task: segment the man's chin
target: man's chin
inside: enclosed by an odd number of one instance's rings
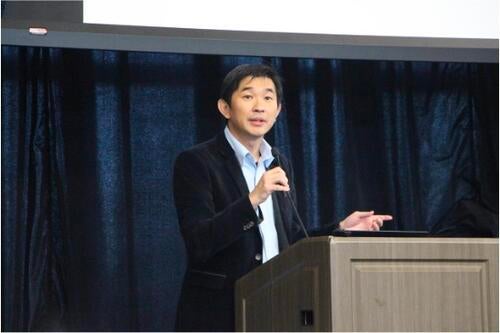
[[[240,137],[240,139],[249,140],[257,140],[262,138],[269,132],[271,128],[249,128],[247,127],[243,129],[242,130],[235,133],[235,131],[231,131],[236,137]]]
[[[260,129],[258,130],[254,130],[249,132],[250,135],[255,138],[261,138],[265,136],[269,131],[271,129]]]

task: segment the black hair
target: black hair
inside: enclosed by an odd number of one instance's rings
[[[278,105],[282,105],[283,93],[282,80],[281,78],[274,68],[264,64],[244,64],[236,67],[229,72],[225,77],[221,85],[220,98],[227,102],[230,106],[232,94],[238,89],[240,83],[244,78],[249,76],[253,78],[258,77],[263,77],[271,79],[275,86]]]

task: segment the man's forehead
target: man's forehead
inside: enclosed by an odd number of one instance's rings
[[[270,91],[275,92],[275,86],[273,80],[267,77],[261,77],[247,76],[241,80],[238,89],[240,91],[253,89],[257,88],[257,83],[264,86],[258,87],[267,90],[265,91]]]

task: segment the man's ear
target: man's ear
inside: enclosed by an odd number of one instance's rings
[[[231,117],[231,112],[230,107],[227,102],[223,99],[219,99],[217,103],[218,109],[220,113],[225,117],[223,118],[230,119]]]
[[[282,104],[280,104],[279,103],[278,107],[277,111],[278,110],[276,115],[276,119],[275,119],[276,121],[280,113],[282,108]]]

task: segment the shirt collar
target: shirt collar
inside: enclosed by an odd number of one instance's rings
[[[224,130],[225,137],[234,151],[237,159],[241,167],[246,159],[255,162],[254,158],[246,147],[240,142],[236,138],[230,131],[227,125]],[[267,141],[263,138],[260,148],[260,152],[261,156],[260,160],[262,160],[267,169],[274,159],[273,155],[272,157],[271,147]]]

